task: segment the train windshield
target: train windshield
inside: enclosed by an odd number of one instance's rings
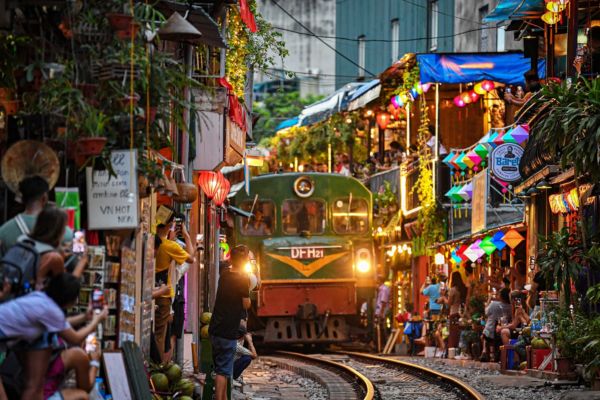
[[[368,204],[364,199],[358,198],[353,198],[351,196],[346,198],[338,199],[334,202],[332,217],[334,231],[339,234],[363,234],[368,232],[369,215]]]
[[[283,232],[286,234],[299,234],[303,232],[307,232],[313,234],[321,234],[325,231],[326,217],[326,209],[325,202],[321,200],[307,199],[294,199],[292,200],[284,200],[282,204],[282,218]]]
[[[270,200],[261,200],[256,202],[253,209],[253,201],[246,201],[241,204],[240,208],[248,212],[252,211],[253,215],[251,218],[242,217],[238,217],[240,222],[240,230],[243,235],[250,236],[266,236],[271,235],[274,229],[275,213],[275,204]]]

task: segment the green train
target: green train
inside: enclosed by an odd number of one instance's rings
[[[249,246],[256,256],[255,272],[261,282],[248,323],[262,331],[264,343],[282,343],[323,344],[348,341],[351,326],[357,322],[360,303],[373,299],[376,286],[376,271],[372,233],[372,194],[362,183],[353,178],[340,175],[320,173],[284,173],[259,176],[251,179],[249,196],[242,189],[231,199],[234,206],[252,214],[250,217],[236,216],[232,242]]]

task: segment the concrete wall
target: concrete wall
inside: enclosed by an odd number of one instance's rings
[[[507,32],[497,28],[507,23],[502,23],[498,24],[494,23],[482,24],[482,18],[495,9],[499,1],[497,0],[455,0],[455,12],[454,29],[455,33],[454,42],[454,52],[491,52],[509,50],[522,50],[522,42],[515,42],[513,32]],[[502,43],[498,41],[499,32],[504,38],[504,48],[502,48]]]
[[[300,81],[300,90],[302,95],[313,94],[327,95],[333,92],[335,88],[335,69],[336,61],[334,51],[314,37],[276,6],[272,0],[257,0],[258,10],[274,27],[284,29],[278,30],[282,35],[290,54],[283,60],[277,60],[270,74],[256,74],[255,83],[263,82],[278,79],[283,69],[296,72],[296,76]],[[335,36],[336,0],[278,0],[280,5],[319,37]],[[326,42],[335,48],[335,40],[324,38]]]

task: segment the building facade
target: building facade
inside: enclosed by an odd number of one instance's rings
[[[514,50],[522,50],[523,46],[521,41],[515,41],[513,32],[507,32],[506,29],[508,22],[503,22],[498,24],[490,23],[485,23],[481,20],[497,7],[499,0],[455,0],[455,5],[454,12],[455,16],[454,23],[454,51],[459,52],[498,52]]]
[[[340,0],[291,0],[279,1],[279,7],[273,0],[257,0],[258,11],[282,34],[289,53],[284,60],[279,59],[268,73],[255,75],[255,86],[268,91],[270,87],[297,88],[303,97],[309,94],[327,95],[335,90],[335,71],[336,59],[334,49],[336,44],[333,38],[336,33],[336,4]],[[294,86],[290,84],[286,71],[294,72],[297,82]]]
[[[336,59],[335,64],[336,84],[338,88],[349,82],[359,80],[367,80],[377,75],[407,52],[446,52],[453,51],[454,18],[455,0],[380,0],[374,3],[362,0],[338,0],[336,11]]]

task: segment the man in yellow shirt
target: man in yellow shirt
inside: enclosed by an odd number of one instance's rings
[[[169,294],[164,295],[154,299],[157,307],[154,326],[156,343],[162,359],[164,357],[165,351],[165,343],[171,311],[171,302],[175,293],[173,284],[170,280],[170,275],[169,270],[173,261],[178,264],[186,263],[194,263],[195,259],[193,255],[194,251],[190,236],[184,223],[177,225],[177,229],[180,230],[185,242],[185,248],[183,248],[176,242],[168,238],[175,225],[174,214],[167,221],[158,225],[157,228],[155,278],[157,285],[166,284],[169,288]]]

